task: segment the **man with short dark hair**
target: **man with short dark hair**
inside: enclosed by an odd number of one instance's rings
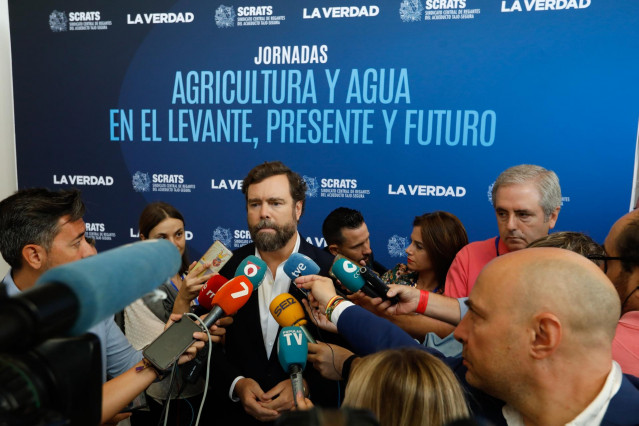
[[[284,264],[292,253],[298,252],[312,258],[321,269],[321,274],[327,275],[332,262],[331,255],[306,242],[298,233],[297,225],[304,210],[306,185],[301,177],[279,161],[262,163],[252,169],[244,179],[242,190],[245,195],[248,227],[254,242],[234,251],[234,255],[219,273],[225,277],[233,276],[237,267],[246,256],[255,255],[262,259],[268,267],[264,280],[245,305],[235,315],[233,324],[227,328],[224,354],[218,353],[214,370],[220,375],[213,380],[218,394],[213,403],[223,405],[215,410],[230,420],[245,425],[275,420],[281,412],[290,410],[295,404],[289,374],[280,367],[277,355],[277,338],[280,327],[270,313],[269,305],[276,296],[287,292],[292,294],[300,303],[304,296],[291,282],[283,269]],[[320,404],[337,405],[337,384],[326,381],[312,368],[307,368],[304,373],[311,392],[319,399]],[[242,404],[224,404],[228,399]],[[317,329],[310,327],[312,333],[317,336]]]
[[[85,225],[83,218],[85,207],[78,190],[50,191],[44,188],[22,189],[0,202],[0,252],[11,268],[2,281],[6,286],[8,294],[12,296],[33,287],[40,276],[51,268],[93,255],[95,251],[85,238]],[[102,355],[103,381],[108,376],[115,377],[126,371],[142,359],[142,354],[133,349],[115,323],[112,318],[100,322],[89,330],[100,338]]]
[[[370,242],[370,233],[362,215],[359,211],[345,207],[339,207],[331,212],[325,219],[322,226],[322,233],[326,242],[328,251],[334,256],[340,254],[358,263],[371,266],[375,272],[381,275],[385,273],[388,269],[374,260]]]
[[[2,281],[9,296],[14,296],[33,287],[40,276],[52,268],[96,254],[96,249],[86,240],[83,216],[86,210],[78,190],[68,190],[52,191],[42,188],[20,190],[0,202],[0,252],[11,268]],[[111,317],[99,322],[87,331],[96,335],[100,341],[102,373],[102,380],[111,379],[102,386],[102,422],[122,420],[131,414],[118,414],[126,404],[153,382],[160,374],[153,368],[146,368],[142,361],[142,354],[133,348]],[[179,358],[181,363],[193,358],[195,354],[195,345]],[[214,341],[220,341],[221,330],[212,330]],[[205,333],[194,333],[204,339]],[[204,343],[198,342],[196,346],[200,349]]]
[[[450,267],[447,275],[444,294],[451,297],[459,298],[468,296],[482,268],[491,260],[503,254],[525,248],[530,243],[548,234],[555,226],[561,206],[561,191],[558,178],[554,172],[539,166],[525,164],[512,167],[502,172],[494,183],[492,190],[492,201],[496,216],[499,235],[484,241],[472,242],[460,250]]]

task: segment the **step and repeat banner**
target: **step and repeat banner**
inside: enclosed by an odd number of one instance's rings
[[[495,178],[504,168],[523,163],[538,164],[557,172],[562,186],[563,206],[556,229],[583,231],[602,242],[612,222],[629,208],[631,194],[639,108],[639,2],[596,0],[301,0],[297,1],[233,0],[212,1],[122,0],[9,0],[18,178],[19,187],[80,188],[87,206],[87,231],[102,250],[138,239],[138,216],[147,202],[161,200],[174,204],[185,216],[190,257],[197,258],[218,238],[232,250],[250,242],[240,181],[253,166],[265,161],[280,160],[304,177],[308,185],[307,208],[299,226],[303,237],[315,245],[324,246],[320,225],[327,214],[341,205],[363,212],[377,259],[389,267],[403,259],[414,216],[436,210],[451,211],[464,222],[471,240],[485,239],[498,233],[489,193]]]

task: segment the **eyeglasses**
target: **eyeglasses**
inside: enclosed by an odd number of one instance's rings
[[[588,255],[587,258],[591,260],[598,260],[603,261],[604,267],[603,271],[606,273],[608,268],[607,265],[607,261],[612,260],[627,260],[627,258],[623,257],[610,256],[598,255]]]

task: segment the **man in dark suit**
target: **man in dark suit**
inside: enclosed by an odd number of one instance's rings
[[[216,412],[239,425],[272,421],[294,406],[294,398],[288,373],[281,368],[277,356],[277,339],[280,327],[270,313],[269,304],[280,293],[290,293],[300,301],[305,295],[291,281],[283,271],[283,265],[292,253],[297,252],[307,255],[320,266],[320,274],[327,276],[333,258],[326,252],[307,243],[297,232],[297,224],[304,210],[306,185],[302,178],[280,162],[267,162],[252,169],[244,180],[242,190],[245,195],[248,225],[253,242],[234,251],[234,256],[220,272],[223,276],[231,277],[242,260],[251,255],[259,256],[268,266],[264,281],[235,316],[233,325],[227,329],[224,353],[218,351],[214,366],[214,386],[217,391],[214,403],[223,403]],[[338,384],[322,378],[311,366],[304,371],[306,393],[313,392],[314,401],[320,405],[338,405]],[[311,332],[319,340],[327,340],[326,332],[320,336],[317,328],[310,326]]]

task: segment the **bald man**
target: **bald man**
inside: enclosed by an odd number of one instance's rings
[[[639,424],[639,388],[635,378],[623,375],[618,364],[612,360],[611,345],[620,311],[619,297],[605,274],[593,263],[582,256],[566,250],[553,248],[533,248],[510,253],[493,260],[481,272],[469,298],[469,312],[456,329],[455,336],[464,345],[463,360],[449,358],[445,359],[478,402],[473,408],[497,424],[522,425],[546,425]],[[392,347],[417,346],[407,333],[344,300],[331,311],[330,319],[361,355]],[[322,306],[333,296],[328,281],[323,278],[305,277],[297,280],[305,288],[309,288]],[[417,303],[401,299],[397,311],[414,311]],[[375,328],[376,333],[361,332]],[[500,400],[491,402],[489,395]]]
[[[600,269],[586,258],[569,251],[550,248],[536,248],[516,252],[493,261],[482,271],[468,301],[469,311],[455,331],[455,336],[464,346],[463,354],[467,382],[506,402],[503,412],[508,424],[565,424],[573,420],[584,420],[583,424],[599,424],[611,399],[618,391],[622,378],[621,369],[612,360],[611,345],[620,311],[619,301],[613,286]]]

